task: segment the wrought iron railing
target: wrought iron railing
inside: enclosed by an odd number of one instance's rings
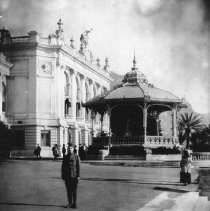
[[[131,136],[133,137],[125,136],[113,136],[109,139],[109,135],[104,137],[94,137],[93,140],[93,144],[96,145],[109,145],[109,140],[110,140],[111,141],[111,145],[123,145],[127,144],[136,145],[142,145],[144,142],[144,137],[142,136]]]

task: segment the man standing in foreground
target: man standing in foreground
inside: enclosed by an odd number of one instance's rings
[[[67,208],[77,208],[76,202],[77,196],[77,186],[79,181],[80,175],[80,163],[79,156],[73,152],[74,150],[73,146],[69,146],[68,150],[68,154],[64,157],[62,165],[62,178],[65,182],[69,204],[68,203]]]

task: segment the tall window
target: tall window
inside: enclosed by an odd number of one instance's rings
[[[71,103],[68,98],[65,100],[65,107],[64,112],[65,110],[65,115],[66,115],[70,114],[71,110]]]
[[[77,99],[76,108],[76,117],[80,117],[81,115],[81,93],[80,82],[78,78],[76,80],[77,88],[76,101]]]
[[[48,130],[41,130],[41,146],[46,146],[50,147],[51,145],[50,135],[50,131]]]
[[[69,96],[69,89],[70,85],[69,81],[69,77],[67,73],[65,73],[65,81],[64,90],[65,96]]]
[[[85,101],[86,99],[86,103],[90,98],[90,92],[89,87],[87,81],[85,84],[86,97]],[[85,120],[88,121],[90,120],[90,113],[89,109],[85,109]]]
[[[6,112],[6,87],[4,83],[2,83],[2,112]]]

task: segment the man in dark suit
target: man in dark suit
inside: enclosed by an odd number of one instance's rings
[[[69,146],[68,150],[68,154],[64,157],[62,165],[62,178],[65,182],[69,204],[68,203],[67,208],[77,208],[76,202],[77,196],[77,187],[80,177],[80,163],[79,156],[73,152],[74,150],[73,146]]]

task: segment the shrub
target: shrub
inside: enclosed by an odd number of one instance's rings
[[[89,155],[98,155],[99,154],[99,150],[106,149],[105,147],[101,146],[90,145],[88,148],[87,153]]]
[[[152,150],[152,154],[169,155],[167,154],[180,154],[180,150],[176,147],[172,148],[160,147],[151,149]]]
[[[110,151],[110,155],[126,155],[141,156],[145,156],[145,152],[144,147],[140,146],[115,146],[111,147]]]
[[[205,145],[201,144],[199,145],[193,145],[192,148],[193,152],[210,152],[210,145]]]

